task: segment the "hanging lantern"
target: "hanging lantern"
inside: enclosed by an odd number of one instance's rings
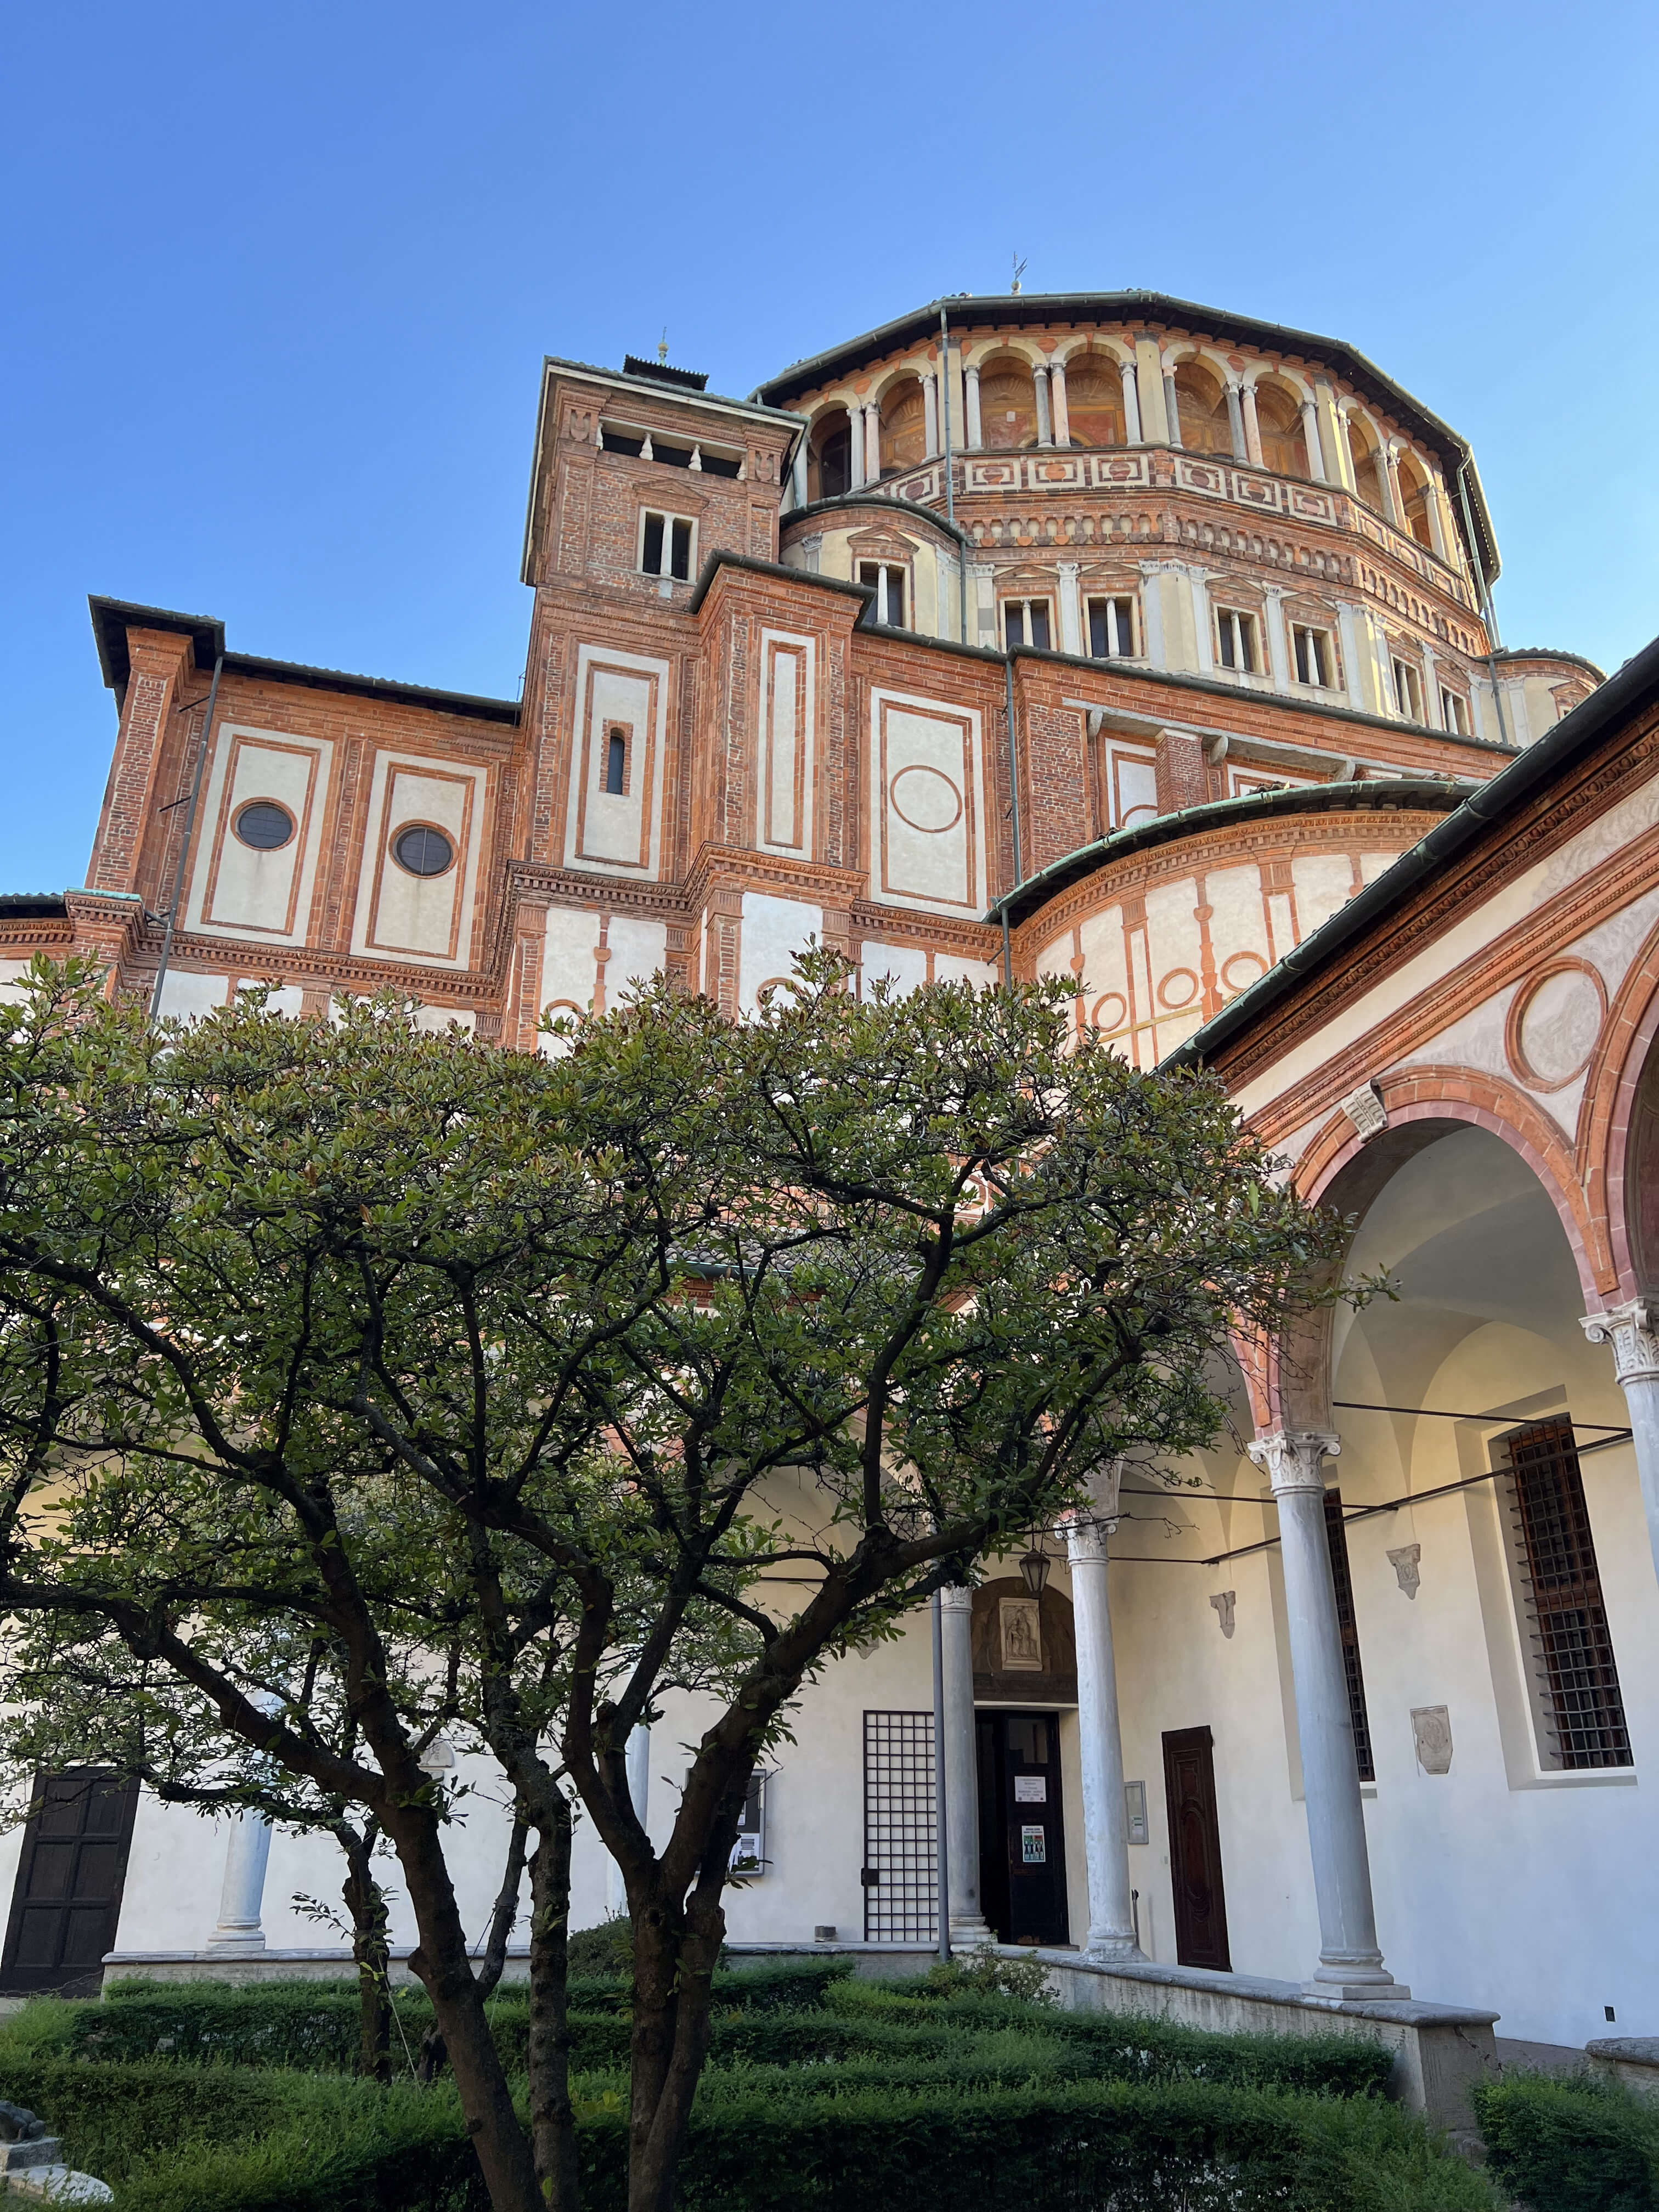
[[[1019,1560],[1020,1573],[1032,1598],[1040,1598],[1048,1581],[1050,1571],[1050,1560],[1038,1540],[1034,1539],[1031,1548]]]

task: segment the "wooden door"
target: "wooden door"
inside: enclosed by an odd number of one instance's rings
[[[104,1769],[83,1768],[36,1778],[33,1802],[36,1808],[25,1830],[0,1972],[0,1988],[9,1993],[44,1990],[96,1994],[100,1986],[103,1957],[114,1945],[138,1786]]]
[[[982,1909],[1000,1942],[1064,1945],[1069,1939],[1057,1715],[1051,1713],[981,1711],[976,1717]]]
[[[1164,1734],[1163,1743],[1178,1962],[1188,1966],[1231,1971],[1210,1728],[1206,1726]]]

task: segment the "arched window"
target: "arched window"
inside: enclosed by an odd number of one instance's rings
[[[880,453],[883,475],[909,469],[928,458],[924,394],[919,380],[907,379],[890,388],[880,404]]]
[[[1383,485],[1383,466],[1380,447],[1366,421],[1352,410],[1345,417],[1353,467],[1357,493],[1360,499],[1377,512],[1385,515],[1389,508]]]
[[[1085,356],[1066,365],[1066,390],[1070,431],[1073,445],[1090,447],[1126,445],[1121,376],[1115,362],[1098,356]]]
[[[851,431],[844,410],[833,410],[813,434],[809,450],[808,483],[809,500],[840,497],[851,489]]]
[[[1016,356],[1001,354],[982,366],[980,381],[980,407],[983,448],[989,451],[1013,451],[1036,446],[1037,436],[1035,387],[1030,366]]]
[[[624,795],[626,781],[626,734],[620,727],[612,727],[608,733],[605,784],[605,791],[609,795]]]
[[[1264,466],[1275,473],[1307,479],[1311,478],[1298,404],[1291,392],[1273,384],[1257,386],[1256,410]]]
[[[1426,475],[1409,454],[1401,453],[1397,464],[1405,527],[1419,543],[1432,550],[1434,541],[1429,517],[1430,489]]]
[[[1179,411],[1182,443],[1188,450],[1231,454],[1232,437],[1224,388],[1218,378],[1200,363],[1185,361],[1176,368],[1174,378]]]

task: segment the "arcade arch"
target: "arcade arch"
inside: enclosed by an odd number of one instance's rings
[[[1233,441],[1224,387],[1220,378],[1200,361],[1183,361],[1175,368],[1173,380],[1176,395],[1182,445],[1189,451],[1232,454]]]
[[[979,404],[983,448],[988,451],[1014,451],[1033,447],[1037,443],[1037,419],[1034,379],[1030,364],[1018,355],[1004,350],[984,360],[979,367]]]
[[[1282,384],[1264,380],[1255,387],[1255,412],[1260,433],[1263,466],[1276,473],[1310,480],[1314,472],[1310,466],[1298,397]]]

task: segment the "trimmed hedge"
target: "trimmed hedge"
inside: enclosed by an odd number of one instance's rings
[[[1659,2111],[1616,2084],[1589,2076],[1510,2075],[1474,2087],[1473,2100],[1494,2177],[1535,2212],[1652,2212],[1659,2204]]]
[[[909,2212],[945,2212],[1013,2191],[1031,2212],[1133,2212],[1180,2204],[1184,2212],[1495,2212],[1495,2200],[1481,2177],[1437,2149],[1423,2128],[1391,2105],[1308,2098],[1191,2081],[1158,2085],[1108,2082],[995,2089],[969,2097],[869,2091],[830,2099],[781,2098],[733,2074],[710,2073],[695,2118],[680,2188],[685,2212],[858,2212],[896,2197]],[[483,2212],[483,2194],[453,2093],[334,2081],[270,2069],[249,2081],[224,2068],[196,2069],[163,2063],[122,2066],[0,2057],[0,2091],[40,2111],[64,2136],[72,2160],[112,2181],[122,2212]],[[580,2152],[586,2212],[623,2212],[627,2122],[615,2090],[579,2100]]]

